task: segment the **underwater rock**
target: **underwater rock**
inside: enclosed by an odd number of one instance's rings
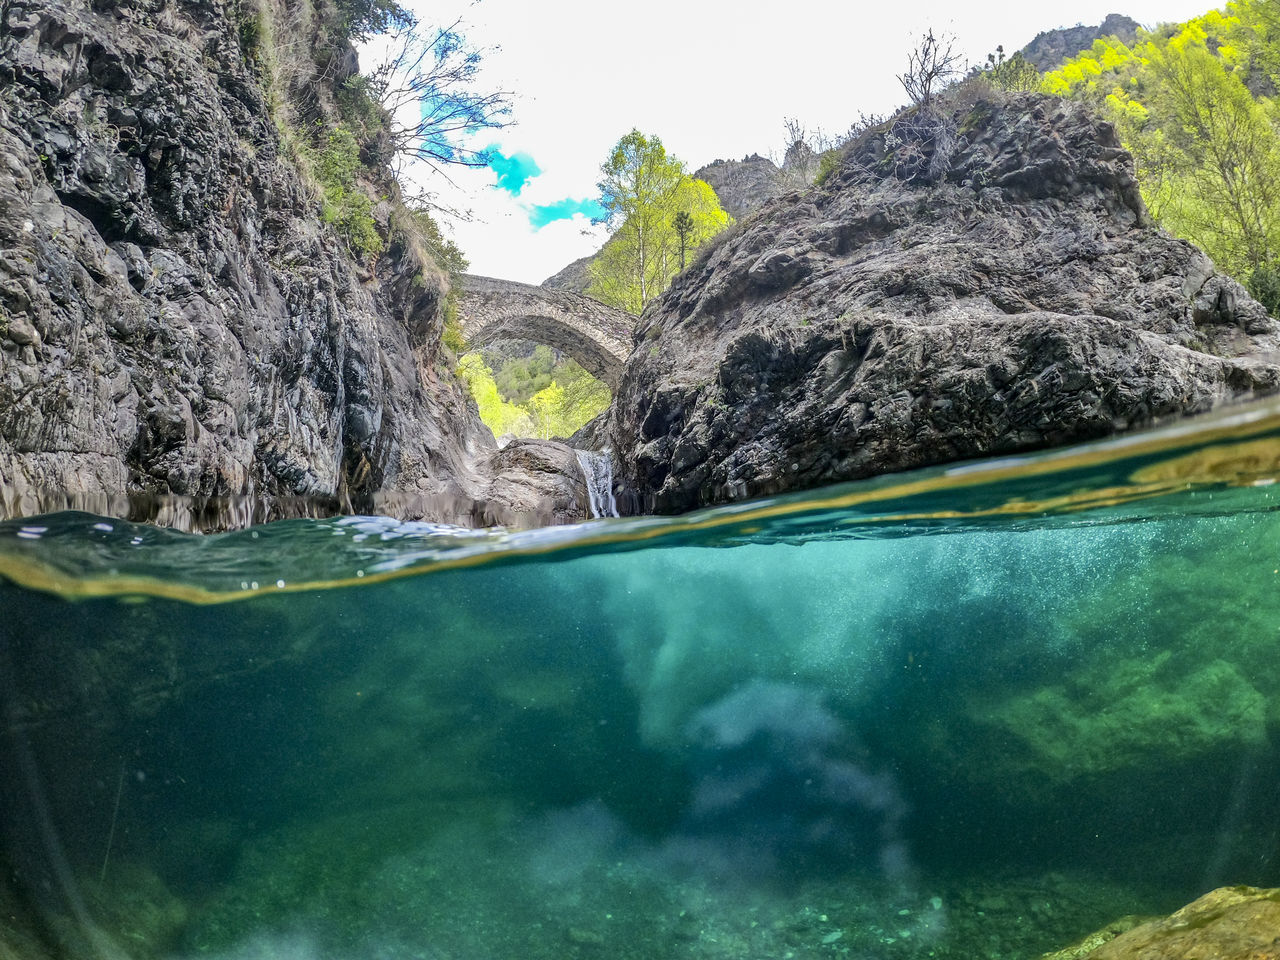
[[[1245,886],[1217,888],[1164,919],[1154,920],[1115,935],[1107,935],[1116,923],[1082,941],[1082,946],[1101,938],[1106,938],[1096,948],[1080,952],[1081,945],[1044,955],[1044,960],[1172,960],[1176,958],[1213,958],[1217,960],[1273,960],[1280,957],[1280,889],[1262,889]]]
[[[1070,946],[1043,956],[1043,960],[1081,960],[1090,956],[1100,947],[1122,934],[1156,918],[1130,915],[1120,918],[1084,937]]]
[[[1175,668],[1167,669],[1169,656],[1163,655],[1152,660],[1132,660],[1068,677],[1066,684],[1041,687],[998,704],[973,705],[967,719],[1006,747],[1001,756],[992,756],[988,762],[1020,770],[1021,777],[1052,782],[1087,780],[1117,771],[1137,769],[1159,763],[1180,763],[1220,751],[1237,752],[1265,745],[1267,702],[1233,664],[1220,659],[1185,673]]]
[[[781,196],[713,243],[641,318],[610,417],[608,436],[638,511],[665,513],[963,459],[1091,439],[1280,388],[1280,324],[1193,246],[1155,227],[1143,204],[1130,158],[1110,125],[1082,106],[1033,94],[977,99],[959,94],[933,117],[911,110],[855,139],[826,183],[807,193]]]

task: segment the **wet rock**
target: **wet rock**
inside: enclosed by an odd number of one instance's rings
[[[1129,915],[1118,919],[1082,938],[1072,945],[1044,956],[1045,960],[1081,960],[1093,954],[1098,948],[1114,939],[1118,936],[1138,926],[1149,922],[1154,918]]]
[[[586,481],[574,450],[562,443],[535,439],[515,438],[483,459],[479,465],[491,478],[484,502],[501,505],[499,510],[491,510],[479,518],[481,524],[525,527],[574,522],[590,516]]]
[[[1212,957],[1216,960],[1266,960],[1280,956],[1280,890],[1237,886],[1214,890],[1166,918],[1150,921],[1123,932],[1124,922],[1110,925],[1077,945],[1043,956],[1048,960],[1168,960]]]
[[[959,103],[936,117],[909,112],[857,139],[823,187],[774,199],[702,256],[639,321],[636,348],[624,368],[607,434],[640,511],[670,512],[932,464],[1081,441],[1280,388],[1280,325],[1233,280],[1217,273],[1199,250],[1155,228],[1141,201],[1132,165],[1112,127],[1081,107],[1037,94]]]
[[[1267,746],[1267,700],[1234,665],[1218,658],[1201,666],[1176,665],[1165,655],[1154,658],[1133,658],[1068,672],[1062,684],[1048,684],[997,702],[975,696],[961,716],[954,718],[956,747],[964,740],[984,758],[984,776],[1009,784],[1030,802],[1053,789],[1091,783],[1123,771],[1172,767],[1222,753],[1242,756]],[[956,777],[962,780],[964,773],[957,764]]]

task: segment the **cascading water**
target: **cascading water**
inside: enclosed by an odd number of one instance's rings
[[[593,451],[575,450],[577,458],[584,475],[588,491],[590,511],[593,518],[610,517],[619,517],[616,502],[613,492],[612,473],[612,461],[609,451]]]

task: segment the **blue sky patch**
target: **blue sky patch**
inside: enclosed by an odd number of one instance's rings
[[[542,172],[532,156],[526,153],[518,152],[508,156],[501,152],[495,144],[485,149],[489,159],[489,166],[497,175],[497,187],[508,192],[513,196],[518,196],[527,182]]]
[[[540,229],[552,222],[563,219],[569,219],[578,214],[582,214],[589,219],[599,218],[605,213],[604,208],[594,199],[577,200],[570,198],[543,205],[532,205],[529,209],[529,221],[535,229]]]

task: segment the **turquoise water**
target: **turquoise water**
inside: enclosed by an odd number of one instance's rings
[[[204,538],[73,512],[0,524],[0,695],[4,703],[0,957],[231,958],[1016,958],[1057,949],[1124,914],[1164,914],[1222,883],[1280,885],[1280,499],[1280,409],[1270,406],[1161,433],[1049,455],[930,471],[667,519],[628,519],[522,533],[474,533],[368,517],[290,521]]]

